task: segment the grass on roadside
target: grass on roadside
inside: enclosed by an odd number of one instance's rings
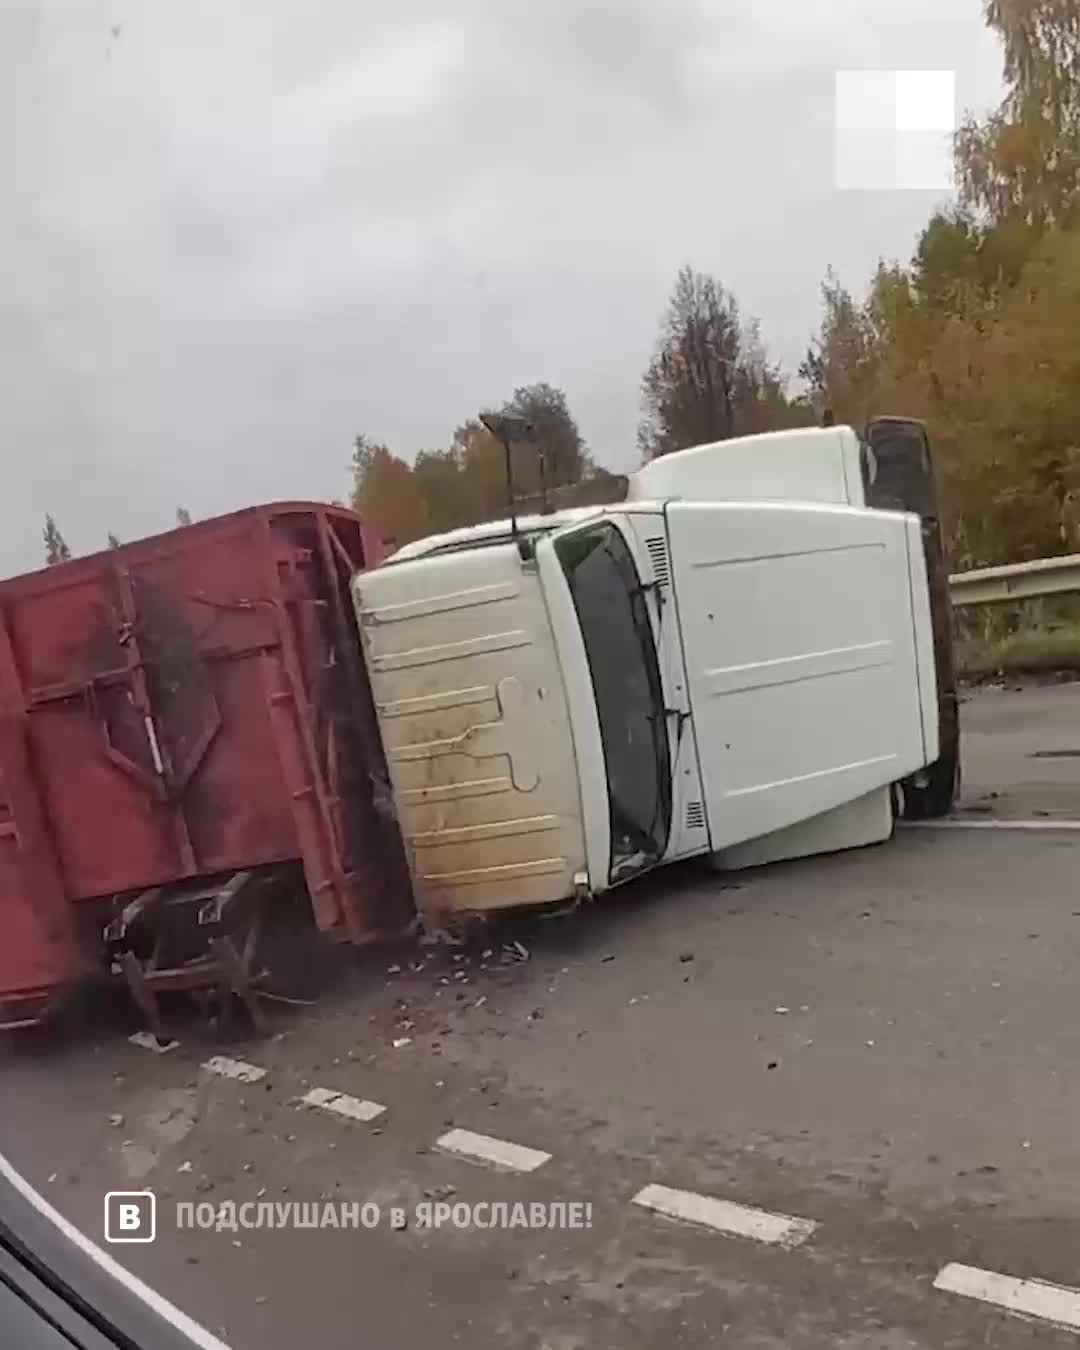
[[[1038,674],[1061,670],[1080,670],[1080,622],[1048,628],[1026,627],[1014,632],[994,636],[958,633],[956,643],[958,674],[965,680],[985,679],[998,674]]]

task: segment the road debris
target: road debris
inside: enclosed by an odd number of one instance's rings
[[[461,947],[465,945],[463,938],[447,929],[443,928],[434,928],[423,931],[419,940],[422,946],[433,946],[442,945],[456,947]]]

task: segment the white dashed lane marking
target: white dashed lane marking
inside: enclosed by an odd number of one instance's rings
[[[939,819],[900,821],[896,823],[906,829],[964,829],[1030,832],[1049,831],[1080,831],[1080,819],[968,819],[960,817],[947,817]]]
[[[697,1193],[651,1183],[633,1196],[633,1203],[655,1211],[663,1215],[727,1234],[790,1248],[802,1243],[819,1225],[814,1221],[765,1211]]]
[[[300,1100],[305,1105],[318,1108],[355,1120],[366,1122],[373,1120],[385,1111],[386,1107],[373,1101],[361,1099],[324,1088],[312,1088]]]
[[[203,1069],[221,1076],[252,1084],[264,1077],[267,1071],[260,1067],[224,1056],[214,1056],[202,1064]]]
[[[817,1221],[755,1208],[700,1193],[650,1183],[632,1197],[632,1203],[663,1216],[717,1232],[789,1249],[804,1243],[820,1226]],[[935,1289],[981,1302],[1020,1317],[1037,1319],[1065,1330],[1080,1332],[1080,1290],[1036,1279],[1022,1279],[952,1262],[941,1270],[934,1281]],[[441,1151],[469,1161],[519,1173],[531,1173],[552,1159],[550,1153],[456,1127],[440,1136],[434,1145]],[[385,1105],[318,1086],[306,1091],[299,1104],[368,1123],[386,1112]],[[268,1072],[262,1067],[225,1056],[212,1056],[201,1067],[214,1074],[250,1084],[261,1080]],[[1062,829],[1061,822],[945,821],[918,823],[933,827]],[[132,1043],[161,1054],[175,1047],[176,1041],[161,1046],[149,1032],[139,1032],[129,1038]],[[1080,829],[1080,822],[1069,822],[1064,828]]]
[[[532,1172],[551,1159],[551,1154],[462,1129],[453,1129],[436,1140],[436,1147],[455,1155],[503,1169],[521,1172]]]
[[[1008,1276],[952,1262],[941,1270],[934,1282],[935,1288],[987,1303],[1025,1317],[1034,1317],[1069,1330],[1080,1331],[1080,1290],[1033,1279],[1024,1279]]]

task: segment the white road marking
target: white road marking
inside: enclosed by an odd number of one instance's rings
[[[215,1056],[202,1064],[203,1069],[218,1075],[248,1083],[253,1083],[264,1077],[267,1071],[260,1067],[224,1056]]]
[[[180,1042],[174,1039],[162,1043],[151,1033],[143,1029],[134,1033],[128,1038],[130,1043],[158,1054],[164,1054],[178,1047]]]
[[[934,1282],[935,1288],[991,1304],[1021,1316],[1038,1318],[1065,1329],[1080,1331],[1080,1290],[1035,1279],[1020,1279],[952,1262],[940,1271]]]
[[[498,1168],[522,1172],[532,1172],[551,1159],[551,1154],[462,1129],[453,1129],[436,1140],[437,1147],[453,1154],[493,1165]]]
[[[174,1327],[199,1350],[228,1350],[227,1346],[131,1273],[97,1246],[44,1199],[0,1154],[0,1175],[71,1242],[99,1267],[116,1280],[147,1305],[162,1319]]]
[[[790,1248],[804,1241],[819,1226],[816,1221],[764,1211],[698,1193],[670,1188],[659,1184],[650,1184],[633,1196],[634,1203],[667,1216],[729,1234]]]
[[[941,819],[900,821],[896,823],[906,829],[970,829],[1020,831],[1080,831],[1080,820],[1044,818],[1032,819],[969,819],[957,817],[946,817]]]
[[[348,1094],[340,1093],[324,1088],[312,1088],[301,1098],[302,1104],[320,1108],[356,1120],[367,1122],[374,1119],[386,1110],[385,1106],[369,1100],[359,1099]]]

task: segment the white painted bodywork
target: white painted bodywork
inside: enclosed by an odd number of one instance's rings
[[[656,649],[670,746],[673,820],[662,862],[710,852],[723,867],[738,867],[884,840],[893,830],[889,785],[933,761],[938,755],[937,704],[928,588],[918,518],[863,507],[858,440],[847,427],[773,434],[673,454],[630,476],[630,501],[519,520],[520,550],[506,521],[418,541],[354,582],[354,597],[418,907],[429,921],[453,912],[552,902],[610,887],[611,847],[606,765],[586,648],[556,546],[568,534],[607,520],[621,532],[638,568]]]
[[[601,516],[614,522],[631,550],[642,582],[650,589],[649,612],[669,726],[672,821],[663,863],[711,851],[691,713],[678,612],[672,593],[666,519],[662,507],[650,502],[615,511],[592,510],[584,519],[559,517],[563,527],[536,541],[536,557],[567,691],[579,773],[590,892],[608,889],[611,858],[606,769],[588,661],[575,610],[554,545],[575,527],[586,527]]]
[[[800,501],[864,506],[859,439],[849,426],[826,428],[806,428],[744,437],[693,447],[654,459],[629,477],[629,500],[744,501]]]
[[[684,656],[684,639],[672,583],[670,550],[666,518],[660,506],[650,503],[651,509],[630,510],[620,518],[624,536],[630,541],[643,583],[652,587],[650,611],[667,712],[672,780],[672,825],[664,861],[668,862],[710,851],[711,846],[700,773],[698,752],[693,732],[692,709]]]
[[[894,824],[890,787],[882,786],[859,797],[792,825],[717,851],[713,854],[712,863],[718,871],[733,871],[780,861],[861,847],[882,842],[892,836]]]
[[[588,892],[596,893],[606,888],[611,858],[607,781],[599,722],[587,657],[575,610],[553,544],[553,536],[549,534],[536,542],[536,569],[544,592],[551,634],[566,691],[568,719],[577,771]]]
[[[509,518],[482,523],[425,537],[402,546],[393,553],[391,561],[395,564],[428,556],[434,553],[484,546],[491,543],[510,539],[513,532]],[[548,533],[557,526],[574,524],[599,515],[601,508],[580,508],[574,507],[544,516],[530,515],[517,518],[515,524],[518,534],[525,537]]]
[[[808,820],[871,793],[931,762],[937,755],[937,722],[920,696],[919,648],[912,611],[912,575],[926,588],[923,556],[910,556],[908,518],[900,514],[801,504],[672,502],[667,506],[674,585],[681,619],[693,716],[713,850],[719,851]]]
[[[586,866],[578,771],[563,679],[536,569],[525,565],[512,543],[441,553],[414,564],[393,565],[358,574],[354,581],[354,599],[418,908],[430,921],[454,910],[481,910],[511,903],[537,904],[570,896]]]

